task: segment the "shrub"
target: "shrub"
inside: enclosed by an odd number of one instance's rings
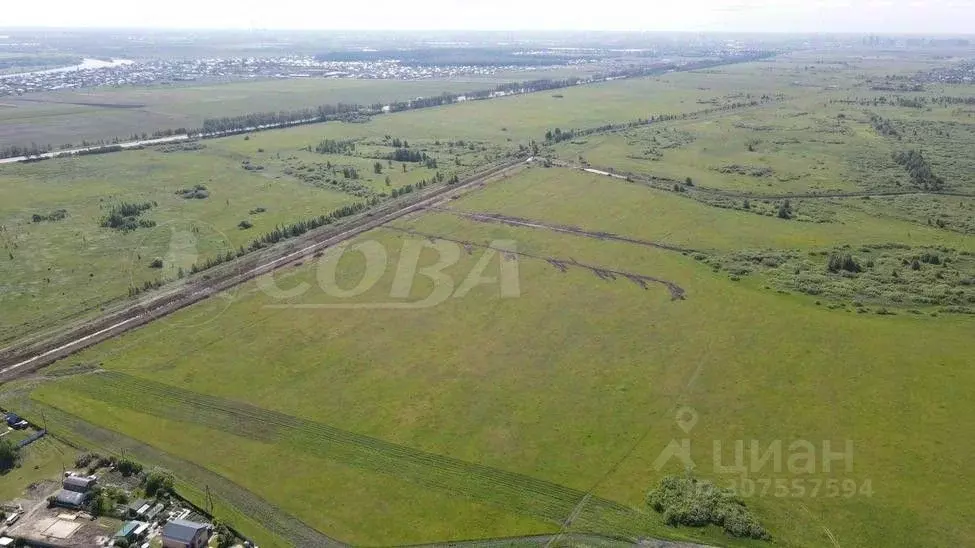
[[[649,492],[646,499],[647,504],[655,511],[662,514],[667,525],[674,527],[680,526],[703,527],[711,524],[723,527],[726,532],[733,536],[766,540],[770,539],[769,533],[749,511],[741,500],[736,497],[728,490],[719,488],[707,481],[699,481],[695,478],[670,475],[663,478],[655,489]]]
[[[125,478],[135,474],[141,473],[144,467],[140,464],[127,458],[123,458],[118,461],[117,467],[119,471]]]
[[[145,491],[148,496],[163,496],[168,494],[174,489],[174,476],[169,472],[160,468],[155,468],[147,474],[145,481]]]
[[[54,222],[62,220],[67,217],[67,211],[64,209],[59,209],[49,213],[45,215],[35,214],[32,215],[32,222],[37,223],[47,221]]]
[[[0,439],[0,471],[6,471],[15,467],[19,463],[20,456],[16,446],[9,439]]]
[[[111,207],[108,214],[102,219],[101,224],[102,227],[117,229],[126,232],[134,230],[140,227],[150,227],[155,226],[155,222],[137,219],[141,214],[155,206],[156,202],[134,203],[121,202]]]
[[[248,220],[243,220],[238,223],[238,227],[243,230],[249,229],[253,227],[253,224]]]
[[[150,264],[150,268],[158,269],[163,268],[163,260],[160,258],[154,258]]]
[[[793,212],[791,206],[790,200],[785,200],[780,206],[777,213],[777,216],[782,219],[791,219]]]
[[[862,268],[858,262],[849,254],[832,253],[829,257],[827,268],[829,272],[836,273],[843,271],[854,273],[862,272]]]
[[[101,457],[96,453],[83,453],[76,458],[75,463],[76,468],[84,468],[93,462],[97,462]]]

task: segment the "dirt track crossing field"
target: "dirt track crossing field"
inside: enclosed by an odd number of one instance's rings
[[[563,233],[603,240],[611,240],[678,252],[698,252],[694,250],[677,246],[622,236],[608,232],[596,231],[589,231],[576,226],[547,223],[542,221],[509,216],[497,213],[487,213],[460,211],[448,208],[436,207],[429,207],[430,210],[452,214],[477,222],[502,224],[511,226],[544,229],[559,233]]]
[[[407,233],[411,235],[425,237],[431,240],[440,240],[449,241],[460,244],[469,249],[474,247],[490,249],[506,254],[540,260],[544,260],[562,272],[566,272],[569,267],[579,267],[590,271],[601,279],[609,281],[622,277],[640,286],[644,289],[648,289],[650,283],[657,283],[666,286],[670,292],[672,300],[684,300],[687,292],[680,286],[674,282],[642,274],[618,270],[608,267],[583,263],[571,258],[548,257],[527,253],[496,248],[486,244],[456,239],[441,235],[425,233],[411,229],[388,226],[383,226],[384,229]]]
[[[197,424],[249,439],[289,446],[295,450],[376,473],[391,475],[399,479],[554,523],[560,526],[587,499],[571,524],[574,531],[611,535],[617,538],[634,539],[646,535],[643,524],[649,520],[647,516],[630,507],[571,488],[524,475],[422,451],[308,420],[234,401],[202,394],[116,372],[107,372],[73,379],[69,388],[83,395],[163,418]]]

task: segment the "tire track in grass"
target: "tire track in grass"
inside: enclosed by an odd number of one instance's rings
[[[77,440],[79,445],[110,454],[124,453],[141,462],[160,466],[174,472],[178,480],[192,486],[198,490],[203,486],[208,486],[213,496],[257,522],[270,532],[297,547],[343,547],[347,545],[320,532],[248,490],[226,478],[203,467],[136,440],[110,430],[102,428],[52,406],[31,400],[27,409],[34,416],[42,414],[52,426],[55,435],[72,441]]]
[[[450,214],[476,222],[500,224],[509,226],[548,230],[553,232],[591,238],[606,241],[616,241],[682,253],[700,253],[700,251],[679,246],[635,238],[604,231],[591,231],[577,226],[553,223],[539,220],[516,217],[499,213],[463,211],[445,207],[429,206],[427,210]]]
[[[563,526],[571,516],[573,530],[630,539],[648,535],[649,517],[623,504],[589,495],[585,492],[533,477],[419,450],[243,403],[199,393],[117,372],[108,372],[75,379],[64,386],[83,395],[163,418],[197,424],[267,443],[283,444],[302,452],[372,472],[388,475],[419,485],[495,506],[508,511],[541,519]],[[580,504],[585,498],[587,502],[580,512]]]
[[[518,251],[514,251],[493,246],[488,244],[462,240],[443,235],[427,233],[408,228],[401,228],[387,225],[380,228],[386,230],[400,232],[416,236],[424,237],[432,241],[439,240],[448,241],[463,245],[467,250],[474,247],[495,250],[506,256],[512,256],[528,258],[545,261],[562,272],[567,272],[570,267],[577,267],[588,270],[601,279],[608,281],[612,281],[620,277],[624,278],[638,285],[644,289],[648,289],[650,283],[665,285],[670,293],[672,300],[684,300],[687,292],[675,282],[643,274],[619,270],[609,267],[583,263],[571,258],[563,258],[539,255]]]

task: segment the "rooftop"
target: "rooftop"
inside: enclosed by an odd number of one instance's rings
[[[79,507],[85,502],[85,494],[79,492],[62,489],[57,492],[56,499],[58,503]]]
[[[210,525],[183,520],[172,520],[163,527],[162,537],[183,542],[191,542],[194,538],[199,530],[204,529],[208,529]]]

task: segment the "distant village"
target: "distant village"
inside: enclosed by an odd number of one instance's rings
[[[335,78],[415,80],[478,76],[490,76],[500,72],[544,70],[549,66],[470,66],[460,65],[438,66],[410,66],[395,60],[367,61],[319,61],[311,57],[251,57],[247,58],[216,58],[185,60],[166,60],[160,59],[140,61],[115,60],[111,62],[88,60],[78,67],[0,76],[0,96],[21,95],[28,93],[108,86],[113,87],[168,84],[197,81],[239,80],[261,78]]]

